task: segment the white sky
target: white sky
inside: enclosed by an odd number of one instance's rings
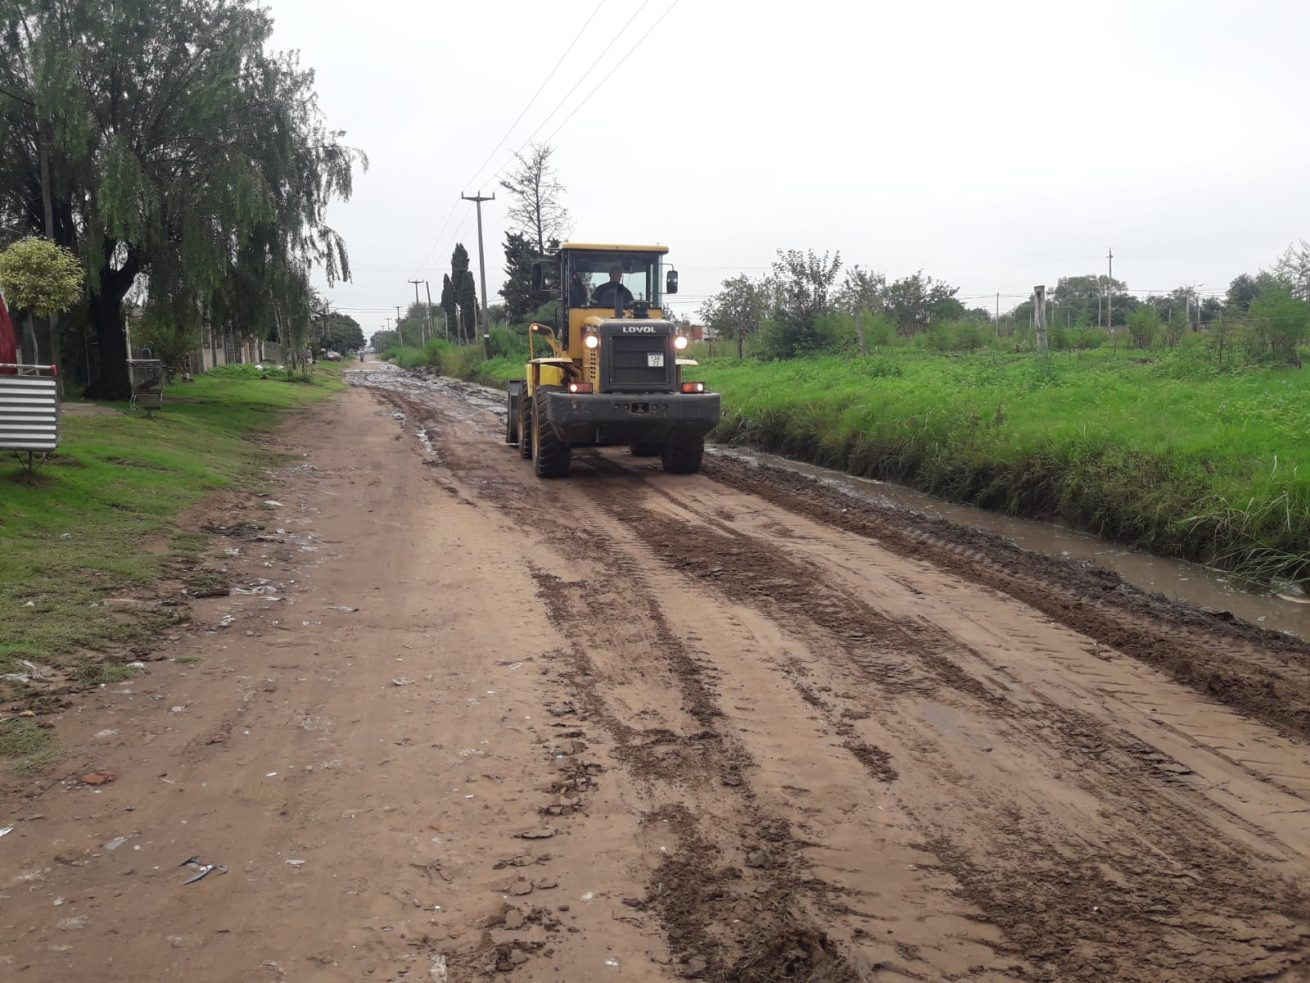
[[[923,2],[607,0],[521,121],[511,127],[598,2],[374,0],[347,16],[322,0],[266,0],[276,21],[275,46],[300,49],[303,64],[314,68],[325,118],[372,160],[348,204],[333,206],[328,220],[347,237],[355,278],[326,292],[335,306],[359,318],[367,336],[414,297],[408,278],[430,279],[435,301],[457,239],[477,258],[473,206],[459,201],[460,192],[501,192],[493,176],[530,137],[550,139],[578,241],[665,242],[682,277],[677,312],[689,316],[727,275],[763,272],[779,248],[840,250],[843,259],[897,277],[919,269],[954,284],[967,305],[1008,308],[1059,276],[1104,271],[1107,246],[1113,246],[1115,275],[1135,290],[1164,290],[1188,282],[1219,293],[1235,275],[1266,265],[1310,229],[1305,177],[1310,145],[1303,104],[1310,87],[1310,5],[1303,2]],[[495,303],[503,262],[503,206],[484,204],[488,288]]]

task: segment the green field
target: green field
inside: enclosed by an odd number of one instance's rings
[[[886,356],[828,357],[768,363],[715,359],[704,364],[700,375],[723,393],[725,415],[716,437],[865,476],[901,482],[946,498],[1016,515],[1049,518],[1158,553],[1182,556],[1246,573],[1253,578],[1300,578],[1310,571],[1310,467],[1310,391],[1310,373],[1260,367],[1219,373],[1198,349],[1151,353],[1095,351],[1052,354],[1046,363],[1031,354],[985,353],[947,356],[899,348]]]
[[[0,659],[0,673],[27,673],[20,659],[54,667],[79,682],[107,681],[131,673],[118,663],[127,644],[165,628],[172,619],[167,610],[144,612],[105,607],[104,599],[145,589],[166,575],[184,578],[204,545],[201,538],[178,527],[179,514],[212,492],[239,484],[258,491],[262,472],[275,458],[246,438],[271,429],[290,411],[322,399],[341,387],[339,366],[320,366],[312,381],[287,382],[284,376],[264,378],[253,366],[230,366],[168,388],[164,408],[151,419],[122,405],[73,406],[63,415],[61,447],[34,476],[25,475],[12,457],[0,458]],[[23,686],[11,680],[3,684],[6,691],[22,696]]]
[[[1006,513],[1053,520],[1160,554],[1181,556],[1233,570],[1259,582],[1310,576],[1310,373],[1290,368],[1217,368],[1199,337],[1177,348],[1145,352],[1097,350],[1052,353],[1046,361],[1031,353],[940,354],[907,345],[869,356],[832,355],[783,361],[704,357],[696,375],[723,393],[724,419],[714,438],[865,476],[900,482],[951,499]],[[473,353],[464,363],[447,357],[443,370],[495,385],[521,371],[513,358],[480,363]]]

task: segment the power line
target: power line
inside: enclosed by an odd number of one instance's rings
[[[465,185],[467,187],[475,185],[483,170],[503,145],[515,128],[527,113],[563,63],[606,1],[601,0],[597,5],[531,98],[493,149]]]
[[[599,58],[589,64],[587,68],[574,84],[520,146],[518,152],[521,152],[552,118],[599,64]],[[644,0],[637,9],[605,46],[603,50],[609,50],[627,30],[648,4],[651,0]]]
[[[647,30],[629,50],[611,69],[584,99],[546,139],[547,144],[587,103],[614,73],[627,62],[633,53],[672,11],[681,0],[674,0],[665,11]]]
[[[449,226],[450,222],[459,206],[460,203],[457,199],[452,205],[451,209],[442,225],[441,229],[431,247],[420,264],[419,271],[426,267],[433,254],[446,240],[443,238],[446,230]],[[560,107],[563,103],[568,98],[581,82],[594,68],[597,62],[592,62],[588,69],[573,87],[560,102],[534,131],[530,134],[528,138],[519,148],[517,152],[521,152],[536,134],[554,114]],[[648,0],[643,0],[643,2],[636,12],[624,25],[606,47],[613,45],[627,28],[632,21],[650,1]],[[476,178],[486,165],[486,161],[480,166],[474,176]],[[502,168],[493,175],[493,180],[497,178],[505,170]],[[596,11],[593,11],[592,15],[584,25],[583,30],[585,30],[587,25],[595,15]],[[574,44],[577,40],[581,35],[583,31],[579,31],[578,36],[574,38]],[[550,76],[547,77],[547,82],[554,73],[556,69],[552,69]],[[472,180],[465,185],[465,187],[473,185]],[[488,160],[497,152],[493,150],[491,155],[489,155]],[[534,94],[533,101],[537,98]],[[599,4],[596,10],[599,11]],[[455,235],[458,237],[458,230]],[[509,128],[512,132],[513,127]],[[544,89],[545,83],[542,84]],[[526,106],[524,112],[527,111]],[[564,60],[561,57],[561,62]],[[603,5],[604,0],[601,1]],[[532,105],[530,101],[529,106]],[[519,115],[521,119],[522,114]],[[496,146],[499,148],[500,144]],[[502,144],[504,138],[502,138]],[[462,229],[462,224],[460,228]]]

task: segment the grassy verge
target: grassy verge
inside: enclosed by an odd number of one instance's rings
[[[271,377],[250,366],[230,366],[168,388],[163,410],[150,419],[121,405],[70,406],[63,415],[61,448],[32,479],[10,459],[0,459],[0,661],[0,692],[19,697],[32,693],[23,679],[51,674],[78,682],[107,682],[132,674],[120,661],[127,646],[167,628],[177,617],[169,608],[105,602],[144,589],[166,576],[178,575],[201,554],[203,539],[178,528],[178,514],[209,494],[242,481],[258,482],[271,457],[246,438],[273,428],[287,412],[325,398],[341,386],[339,366],[321,366],[309,381]],[[1,755],[16,722],[8,721],[0,740]]]
[[[1310,451],[1310,374],[1289,369],[1256,368],[1219,373],[1197,351],[1180,350],[1143,359],[1139,353],[1084,352],[1053,355],[1046,364],[1031,354],[935,355],[903,349],[868,358],[828,357],[769,363],[711,359],[698,373],[723,394],[725,413],[717,437],[869,477],[901,482],[947,498],[1017,515],[1049,518],[1149,550],[1222,566],[1259,581],[1310,576],[1310,469],[1300,470]]]

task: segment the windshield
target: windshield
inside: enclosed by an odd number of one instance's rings
[[[658,287],[659,253],[578,251],[569,253],[567,273],[567,301],[569,307],[589,307],[614,309],[617,294],[624,307],[630,307],[635,302],[643,302],[653,307],[659,304]]]

